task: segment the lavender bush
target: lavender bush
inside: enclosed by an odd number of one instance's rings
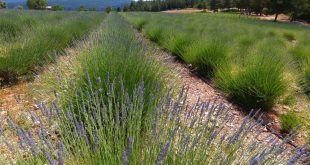
[[[79,116],[74,113],[75,109],[60,109],[55,102],[48,106],[42,103],[38,103],[43,115],[39,117],[32,113],[33,122],[40,123],[38,128],[34,130],[35,134],[20,127],[8,118],[6,119],[10,129],[19,136],[19,144],[13,145],[3,141],[8,148],[14,153],[25,152],[31,153],[31,157],[25,160],[21,159],[21,163],[34,164],[46,163],[53,164],[99,164],[278,164],[282,163],[292,164],[300,162],[310,156],[305,146],[298,148],[290,158],[285,150],[285,144],[290,138],[282,140],[270,137],[260,141],[255,139],[262,131],[260,121],[254,122],[251,117],[257,115],[252,113],[246,117],[237,131],[232,132],[227,129],[227,125],[233,123],[233,117],[219,101],[198,102],[194,105],[187,105],[187,91],[184,87],[175,100],[172,92],[160,97],[151,99],[148,104],[152,104],[156,100],[160,101],[154,108],[153,113],[148,113],[150,126],[148,130],[141,130],[142,112],[145,106],[149,106],[143,102],[144,88],[142,82],[130,96],[124,89],[124,99],[118,99],[114,97],[115,88],[113,83],[107,84],[109,89],[108,93],[103,93],[98,90],[90,92],[89,96],[85,96],[84,100],[77,105],[83,113]],[[111,104],[118,104],[123,113],[112,113],[115,109]],[[88,104],[97,105],[87,109],[83,108]],[[108,97],[107,102],[103,101],[106,94]]]

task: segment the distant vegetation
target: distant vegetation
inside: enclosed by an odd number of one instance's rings
[[[47,4],[47,0],[27,0],[27,5],[29,9],[39,9],[43,10],[41,9],[46,9]]]
[[[168,0],[162,1],[158,0],[148,1],[142,1],[140,0],[136,2],[132,1],[130,5],[124,5],[124,11],[160,11],[165,10],[186,8],[191,7],[205,9],[207,8],[213,11],[220,11],[218,10],[227,11],[237,11],[246,14],[276,14],[275,21],[277,20],[278,14],[284,13],[290,16],[292,21],[296,19],[300,19],[310,21],[310,4],[308,0],[293,0],[295,1],[289,0]]]
[[[260,108],[267,110],[273,107],[280,99],[284,99],[295,92],[292,87],[296,84],[305,89],[303,93],[308,93],[309,89],[308,76],[308,61],[310,61],[309,50],[310,43],[309,39],[310,30],[306,27],[300,27],[293,25],[284,25],[274,24],[263,21],[226,14],[199,14],[177,15],[158,13],[127,13],[122,15],[139,30],[143,31],[149,39],[157,43],[167,49],[187,63],[192,65],[200,75],[214,81],[218,88],[222,89],[230,99],[250,110],[254,108]],[[300,63],[299,68],[294,67],[296,63]],[[293,44],[297,41],[297,45]]]
[[[1,36],[0,43],[0,77],[3,83],[7,83],[18,80],[16,79],[23,75],[28,75],[35,71],[38,67],[53,61],[53,59],[55,52],[59,52],[73,44],[74,41],[81,38],[95,26],[100,23],[101,17],[101,13],[88,13],[80,14],[75,12],[57,13],[33,12],[25,12],[21,13],[14,11],[8,11],[0,14],[0,32]]]
[[[64,10],[64,7],[60,5],[54,5],[53,7],[52,5],[52,10],[55,11],[60,11]]]
[[[0,9],[6,8],[7,6],[5,1],[1,0],[0,1]]]

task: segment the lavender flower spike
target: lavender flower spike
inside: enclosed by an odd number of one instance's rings
[[[163,164],[162,161],[165,160],[166,157],[171,143],[171,139],[169,139],[165,146],[164,145],[164,149],[163,147],[156,161],[156,165],[162,165]]]

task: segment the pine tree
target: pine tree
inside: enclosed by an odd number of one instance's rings
[[[217,11],[218,7],[218,1],[216,0],[211,0],[210,3],[210,9],[213,11]]]

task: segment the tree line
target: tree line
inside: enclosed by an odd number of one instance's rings
[[[279,14],[285,14],[289,15],[292,21],[297,19],[301,19],[306,21],[310,21],[310,0],[158,0],[144,1],[140,0],[138,1],[132,1],[129,5],[125,5],[123,8],[124,11],[159,11],[175,9],[190,8],[208,9],[214,11],[234,11],[249,15],[254,14],[260,15],[264,14],[266,15],[275,14],[275,21],[277,21]]]
[[[48,0],[27,0],[26,4],[29,9],[38,10],[47,10]],[[97,8],[86,8],[85,6],[81,6],[76,9],[78,11],[97,11]],[[64,10],[64,6],[58,5],[55,5],[51,6],[50,10],[56,11],[60,11]],[[108,6],[105,10],[107,11],[105,12],[116,11],[121,11],[121,8],[113,8],[110,6]],[[0,9],[7,8],[7,5],[5,1],[4,0],[0,0]],[[22,10],[23,8],[23,6],[18,6],[14,8]]]

